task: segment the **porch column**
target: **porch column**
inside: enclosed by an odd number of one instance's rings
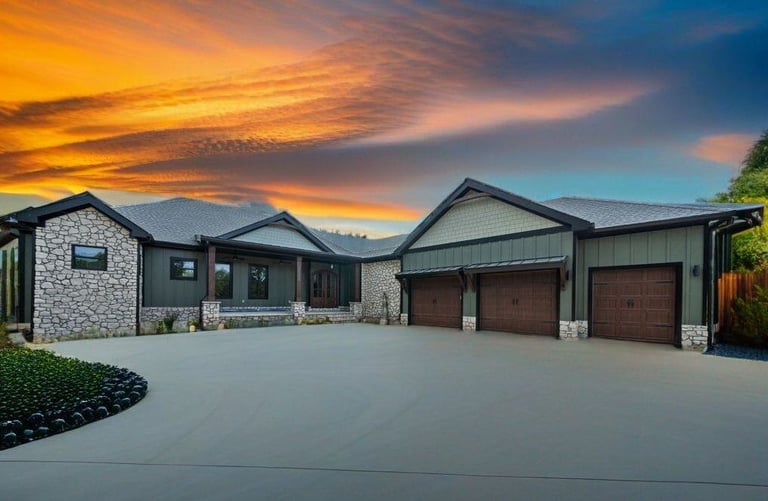
[[[353,302],[361,302],[361,264],[356,262],[353,266],[354,272],[353,285],[354,283],[353,290]]]
[[[304,301],[303,296],[303,283],[302,278],[303,258],[300,256],[296,256],[296,273],[295,296],[295,301],[298,302]]]
[[[207,246],[207,301],[215,301],[215,273],[216,251],[216,247],[211,245]]]

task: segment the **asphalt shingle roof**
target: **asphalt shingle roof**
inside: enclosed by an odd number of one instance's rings
[[[273,216],[275,211],[265,206],[235,206],[219,204],[184,198],[176,198],[158,202],[115,207],[115,210],[152,234],[153,238],[158,241],[188,244],[197,244],[194,236],[199,234],[213,236],[224,234]]]
[[[186,244],[196,244],[195,235],[218,236],[259,222],[275,215],[277,211],[266,205],[248,206],[237,206],[220,204],[184,198],[175,198],[164,201],[115,207],[116,211],[129,219],[147,231],[158,241]],[[316,229],[309,230],[337,254],[359,257],[372,257],[389,255],[407,236],[403,235],[378,239],[370,239],[338,234]]]
[[[759,209],[761,204],[720,204],[704,203],[684,204],[635,202],[601,199],[574,197],[565,197],[541,202],[543,205],[593,223],[596,229],[602,229],[691,218],[704,218],[739,209]]]

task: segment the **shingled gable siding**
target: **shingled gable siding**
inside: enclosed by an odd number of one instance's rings
[[[35,251],[34,304],[34,337],[36,342],[44,341],[120,335],[134,335],[136,327],[138,244],[130,235],[128,230],[93,208],[87,208],[47,220],[45,226],[36,228]],[[72,248],[73,244],[107,247],[107,271],[72,269]]]
[[[682,263],[682,325],[687,326],[701,326],[703,322],[703,272],[697,278],[691,274],[692,266],[697,265],[703,270],[704,258],[704,230],[702,226],[687,227],[649,232],[644,232],[583,240],[579,242],[578,290],[576,305],[577,318],[586,320],[588,316],[588,270],[592,268],[618,266],[672,263]]]
[[[517,238],[511,237],[505,240],[466,245],[459,245],[445,248],[407,252],[403,257],[403,271],[440,267],[495,262],[542,257],[567,256],[567,269],[572,269],[573,234],[569,231],[558,232]],[[568,279],[565,289],[560,291],[560,321],[570,321],[573,289],[572,282]],[[474,291],[469,290],[464,293],[463,308],[463,317],[476,317],[476,295]],[[404,293],[403,312],[408,313],[408,296]]]
[[[318,247],[296,230],[290,228],[277,226],[266,226],[233,238],[239,241],[284,247],[306,250],[317,251],[321,251]]]
[[[363,263],[361,267],[361,297],[363,308],[363,318],[368,319],[381,319],[383,297],[386,293],[388,304],[388,316],[391,321],[399,321],[400,313],[400,304],[401,286],[394,275],[400,271],[400,260],[395,260]]]
[[[517,233],[556,227],[558,223],[493,198],[485,197],[462,202],[452,207],[426,231],[427,232],[412,245],[411,249]]]

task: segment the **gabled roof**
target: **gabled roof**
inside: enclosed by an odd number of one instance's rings
[[[496,199],[518,207],[545,218],[569,227],[574,231],[586,230],[592,227],[590,222],[553,208],[541,204],[534,201],[467,177],[463,183],[444,199],[408,236],[394,252],[399,253],[407,249],[413,244],[450,209],[455,201],[474,192],[490,196]]]
[[[330,248],[305,226],[295,218],[287,212],[283,211],[273,216],[229,232],[220,235],[216,238],[229,240],[264,227],[278,223],[284,223],[293,228],[319,248],[327,252],[333,252]]]
[[[24,224],[32,226],[44,225],[46,220],[85,208],[92,207],[130,231],[130,236],[139,239],[151,239],[152,237],[147,231],[130,219],[123,215],[94,195],[86,191],[48,204],[36,207],[31,207],[0,217],[0,222],[11,224]]]
[[[397,247],[404,241],[407,235],[403,234],[389,237],[374,239],[363,238],[350,235],[346,235],[315,229],[310,230],[327,244],[335,253],[350,255],[362,258],[370,258],[377,257],[392,256]]]
[[[116,207],[117,211],[149,231],[156,241],[193,245],[200,245],[195,239],[195,235],[215,235],[233,231],[274,216],[276,212],[264,206],[233,206],[183,198],[176,198],[163,201]]]
[[[749,217],[750,212],[758,211],[762,214],[763,206],[759,204],[724,204],[704,203],[686,204],[637,202],[575,197],[564,197],[543,202],[542,204],[557,210],[571,214],[594,224],[595,232],[665,226],[672,224],[694,224],[731,216]]]

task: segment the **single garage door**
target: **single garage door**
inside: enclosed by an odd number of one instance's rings
[[[592,319],[591,334],[596,337],[664,343],[674,343],[676,313],[675,309],[676,287],[676,271],[674,267],[653,267],[648,268],[597,270],[592,273]]]
[[[458,277],[450,277],[421,278],[412,280],[411,295],[411,315],[410,324],[417,325],[461,328],[462,307],[461,303],[462,291]]]
[[[511,332],[516,333],[555,336],[558,332],[557,295],[557,272],[553,270],[542,271],[484,274],[479,276],[478,285],[478,317],[480,329]]]

